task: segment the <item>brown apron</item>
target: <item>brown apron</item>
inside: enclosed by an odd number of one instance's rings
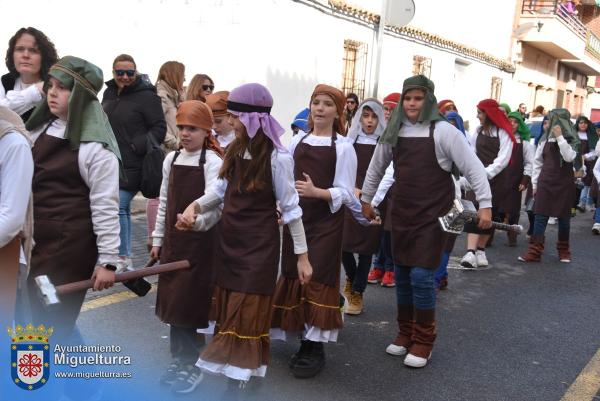
[[[485,167],[486,167],[493,163],[494,159],[497,157],[500,150],[500,140],[499,136],[493,137],[481,133],[477,135],[476,144],[476,154]],[[502,171],[489,181],[492,194],[492,207],[500,207],[505,200],[507,193],[505,181],[506,179],[506,169]],[[497,135],[499,135],[499,129],[496,128]]]
[[[359,224],[354,218],[350,210],[344,207],[344,225],[342,250],[346,252],[357,253],[363,255],[375,254],[378,251],[381,234],[381,226],[366,227]],[[355,188],[362,188],[366,173],[375,149],[376,145],[364,144],[358,144],[355,139],[354,146],[357,157],[357,170]]]
[[[392,255],[396,265],[437,269],[445,247],[447,235],[441,229],[438,218],[450,210],[455,194],[451,173],[443,170],[439,165],[435,151],[434,133],[435,123],[431,122],[428,138],[412,137],[399,137],[394,152],[394,182],[390,202],[394,205],[391,212],[392,222]]]
[[[205,189],[204,167],[206,154],[206,147],[200,155],[199,166],[187,166],[174,164],[181,152],[177,151],[172,161],[169,179],[164,238],[160,260],[161,264],[184,259],[190,261],[191,267],[177,272],[164,273],[159,276],[156,304],[156,314],[162,321],[179,327],[198,328],[207,327],[212,295],[212,274],[214,261],[215,231],[214,227],[205,232],[185,231],[177,230],[174,226],[177,220],[177,214],[182,213],[189,204],[204,195]]]
[[[594,177],[593,170],[595,166],[596,160],[583,160],[586,167],[586,174],[582,179],[583,185],[592,187],[592,182]],[[581,151],[581,155],[588,154],[586,153],[590,152],[588,140],[580,140]]]
[[[571,213],[571,209],[575,199],[576,194],[574,180],[573,163],[568,163],[563,161],[560,153],[559,147],[557,142],[547,142],[544,144],[543,155],[543,162],[538,181],[534,204],[534,213],[539,215],[562,218],[570,217]]]
[[[312,281],[334,287],[339,283],[341,264],[341,250],[344,216],[342,208],[335,213],[331,213],[328,202],[320,199],[300,197],[299,203],[303,212],[302,218],[307,240],[309,259],[313,269]],[[335,132],[331,139],[331,146],[312,146],[302,142],[309,134],[305,135],[296,147],[294,153],[294,174],[296,180],[305,180],[303,173],[309,174],[316,188],[333,188],[337,158],[335,141],[336,137]],[[293,242],[288,228],[285,226],[283,235],[282,256],[282,274],[289,278],[297,278],[297,258],[293,251]]]
[[[35,296],[36,292],[35,276],[47,274],[54,285],[59,285],[91,278],[98,258],[98,253],[91,215],[89,189],[81,177],[78,165],[78,150],[72,150],[68,140],[54,137],[46,134],[47,126],[35,143],[33,149],[34,171],[32,187],[33,196],[34,236],[35,245],[32,252],[28,286],[31,304],[33,321],[54,326],[55,332],[67,335],[73,329],[86,293],[86,290],[66,295],[61,295],[60,307],[52,311],[45,310],[39,297]]]
[[[266,184],[264,188],[254,192],[238,191],[238,184],[242,178],[242,172],[247,169],[250,161],[236,156],[232,180],[228,184],[225,195],[223,213],[219,224],[221,265],[218,267],[217,276],[218,287],[238,292],[265,295],[273,295],[277,278],[280,246],[280,236],[274,191],[272,181],[271,158],[270,154],[267,158],[266,179]]]
[[[501,202],[500,211],[511,215],[519,215],[521,208],[522,192],[517,189],[522,182],[524,169],[523,143],[517,143],[513,148],[511,159],[511,163],[504,170],[505,175],[506,195],[504,202]]]
[[[15,307],[18,279],[20,251],[20,239],[18,235],[8,243],[4,247],[0,248],[0,323],[4,326],[11,325],[14,318]]]

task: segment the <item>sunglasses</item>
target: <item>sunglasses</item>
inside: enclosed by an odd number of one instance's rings
[[[357,103],[353,100],[349,100],[348,99],[347,104],[354,104]]]
[[[211,91],[215,90],[214,89],[214,85],[202,85],[202,89],[206,91],[210,90]]]
[[[119,70],[114,70],[114,73],[118,76],[120,77],[126,75],[129,77],[133,77],[134,76],[136,71],[134,70],[127,70],[117,69]]]

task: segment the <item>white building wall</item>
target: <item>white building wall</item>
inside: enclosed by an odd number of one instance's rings
[[[259,82],[270,88],[275,100],[273,113],[286,129],[297,112],[308,105],[310,95],[316,83],[326,83],[340,87],[342,79],[344,38],[368,43],[368,60],[374,55],[375,37],[372,29],[339,17],[328,15],[308,6],[288,0],[145,0],[129,1],[105,0],[95,9],[71,0],[0,0],[0,11],[10,17],[0,27],[0,52],[4,54],[10,37],[22,26],[33,26],[45,32],[55,44],[61,56],[74,55],[87,59],[101,67],[105,74],[105,80],[110,79],[113,58],[120,53],[130,53],[136,60],[139,70],[154,80],[162,63],[169,60],[177,60],[185,63],[188,82],[195,73],[206,73],[214,79],[217,90],[229,90],[242,83]],[[380,98],[391,92],[401,90],[402,81],[412,74],[413,55],[432,57],[432,78],[436,84],[438,99],[453,98],[467,120],[474,121],[476,102],[490,96],[491,76],[503,77],[503,91],[509,91],[510,74],[475,61],[457,73],[454,68],[457,56],[431,47],[386,35],[379,92]],[[509,40],[501,26],[513,26],[507,10],[513,8],[513,0],[508,1],[502,10],[478,5],[475,11],[499,14],[493,19],[483,18],[467,29],[455,22],[464,20],[466,8],[470,10],[467,0],[454,1],[451,8],[435,0],[417,1],[415,25],[475,47],[505,58]],[[482,27],[493,24],[495,32],[473,34],[472,27]],[[369,80],[372,70],[367,65],[367,88],[371,86]],[[379,12],[380,3],[373,0],[374,11]],[[23,13],[29,9],[35,9],[36,13]],[[7,72],[2,64],[0,73]]]

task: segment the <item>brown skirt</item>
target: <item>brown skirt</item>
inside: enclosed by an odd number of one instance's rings
[[[314,281],[302,286],[299,280],[281,276],[278,281],[273,301],[273,314],[271,327],[291,332],[303,331],[306,325],[317,327],[323,330],[331,330],[343,328],[342,313],[340,303],[339,283],[333,287]]]
[[[216,322],[215,335],[211,343],[205,348],[200,357],[203,360],[214,363],[226,364],[245,369],[256,369],[263,365],[267,365],[269,361],[269,331],[270,327],[272,296],[241,293],[221,288],[215,289],[216,303]]]

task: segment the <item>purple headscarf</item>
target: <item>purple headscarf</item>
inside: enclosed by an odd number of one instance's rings
[[[229,112],[239,117],[241,123],[245,126],[248,135],[252,140],[259,128],[262,128],[263,132],[273,143],[275,147],[282,151],[286,151],[279,138],[285,131],[275,118],[270,114],[273,103],[273,99],[267,88],[257,83],[249,83],[240,86],[231,91],[228,97],[227,104],[227,108]]]

